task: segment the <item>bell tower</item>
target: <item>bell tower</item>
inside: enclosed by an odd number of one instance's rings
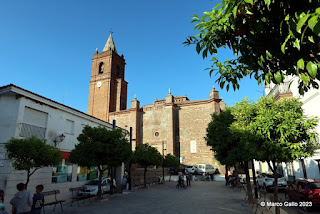
[[[96,50],[92,58],[92,69],[89,92],[88,110],[88,114],[98,118],[105,121],[109,122],[109,112],[113,112],[118,111],[125,110],[127,106],[127,83],[124,79],[125,72],[125,60],[123,55],[119,56],[116,49],[112,36],[111,32],[109,37],[102,52],[98,54],[98,50]]]

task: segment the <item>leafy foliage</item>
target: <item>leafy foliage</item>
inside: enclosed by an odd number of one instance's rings
[[[235,59],[225,60],[223,63],[213,56],[212,61],[213,63],[210,69],[210,76],[215,70],[218,77],[217,81],[222,89],[227,82],[227,90],[232,86],[234,90],[239,89],[239,83],[242,78],[249,75],[254,77],[260,85],[264,81],[269,84],[271,82],[278,84],[283,82],[285,77],[291,75],[299,77],[299,93],[302,94],[312,87],[319,88],[317,80],[320,80],[320,57],[319,53],[320,35],[320,4],[319,0],[303,0],[299,1],[289,0],[283,0],[279,1],[271,0],[223,0],[221,4],[216,5],[211,11],[207,12],[200,18],[195,14],[192,22],[196,22],[195,30],[200,31],[198,35],[188,37],[184,43],[185,45],[195,44],[198,54],[202,53],[203,59],[218,52],[219,48],[226,47],[230,48],[235,55]]]
[[[229,128],[234,121],[234,117],[231,113],[230,107],[225,110],[219,113],[212,114],[212,121],[208,124],[207,133],[206,137],[207,145],[212,147],[212,149],[215,153],[215,157],[221,164],[229,166],[235,165],[237,163],[237,159],[229,153],[237,144],[238,140],[234,138],[234,134],[233,136]]]
[[[146,187],[146,179],[147,167],[151,165],[160,165],[162,162],[162,156],[158,151],[157,149],[153,147],[148,144],[139,144],[136,148],[136,149],[133,156],[133,162],[136,163],[137,163],[144,167],[144,187]]]
[[[254,123],[253,130],[259,139],[260,145],[259,156],[256,158],[264,161],[287,162],[301,158],[311,156],[317,145],[316,138],[317,140],[317,134],[315,128],[318,122],[318,118],[308,118],[303,114],[302,103],[296,99],[285,100],[277,102],[273,99],[262,97],[257,104],[257,116]]]
[[[318,118],[308,118],[303,114],[302,103],[296,99],[287,99],[277,102],[272,98],[263,97],[256,103],[250,103],[246,99],[240,103],[236,103],[236,107],[230,107],[219,114],[212,114],[212,121],[208,124],[206,140],[208,145],[212,146],[216,159],[226,165],[234,165],[238,163],[242,164],[246,172],[248,180],[247,165],[248,161],[255,159],[267,162],[272,170],[276,179],[274,184],[275,192],[275,199],[278,200],[276,163],[288,162],[312,155],[317,146],[317,134],[315,130],[318,122]],[[249,179],[246,184],[250,184]]]
[[[59,149],[47,144],[45,140],[41,140],[34,137],[24,139],[17,139],[13,138],[4,145],[8,153],[8,158],[13,161],[13,167],[18,170],[27,170],[27,180],[26,185],[28,185],[31,175],[37,170],[43,167],[58,165],[61,159],[61,155]]]
[[[257,115],[253,123],[252,130],[256,135],[259,140],[259,145],[260,149],[256,151],[257,155],[256,159],[267,162],[274,175],[275,180],[274,183],[274,197],[277,202],[278,200],[278,188],[277,163],[286,162],[290,162],[297,159],[310,156],[316,148],[316,141],[317,135],[315,129],[318,122],[318,118],[308,118],[303,114],[302,103],[296,99],[287,99],[277,102],[272,98],[263,97],[256,103]],[[278,207],[276,210],[277,214],[281,212]]]
[[[230,107],[225,111],[220,112],[220,114],[214,113],[212,116],[212,120],[209,124],[207,130],[207,135],[206,139],[208,145],[212,146],[212,150],[215,152],[215,156],[217,160],[226,165],[230,166],[241,165],[246,173],[247,184],[250,184],[250,178],[248,168],[248,163],[254,158],[255,154],[256,140],[255,136],[251,132],[251,123],[255,114],[255,110],[252,104],[246,99],[240,103],[236,103],[236,107]],[[248,185],[248,196],[249,201],[253,201],[251,186]]]
[[[132,151],[130,145],[120,129],[108,130],[104,127],[95,127],[85,126],[81,134],[77,138],[79,142],[71,152],[69,157],[71,162],[79,165],[80,166],[97,166],[99,171],[99,183],[98,198],[101,198],[101,183],[103,171],[107,170],[106,166],[111,167],[115,167],[119,166],[124,162],[129,161],[132,157]],[[113,176],[111,172],[111,180],[113,180]]]
[[[180,162],[179,158],[171,154],[167,154],[165,157],[165,158],[163,162],[163,166],[166,167],[173,167],[178,168],[180,164]]]
[[[130,146],[127,140],[123,135],[120,129],[108,130],[103,127],[94,127],[86,126],[78,137],[79,144],[76,145],[74,150],[72,150],[69,157],[72,163],[78,164],[80,166],[106,166],[115,167],[119,166],[124,162],[126,162],[131,159],[132,153]]]
[[[162,156],[158,151],[157,149],[153,147],[148,144],[139,144],[136,148],[135,153],[134,151],[133,162],[136,163],[137,163],[144,167],[147,167],[151,165],[160,165],[162,161]]]

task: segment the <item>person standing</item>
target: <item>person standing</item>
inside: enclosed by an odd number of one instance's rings
[[[22,183],[19,183],[17,186],[18,191],[11,200],[10,203],[13,207],[13,210],[15,210],[15,213],[18,214],[30,214],[31,209],[33,202],[32,196],[30,191],[28,190],[26,190],[26,185]]]
[[[127,180],[126,176],[123,176],[122,183],[122,191],[125,190],[126,190]]]
[[[44,186],[43,185],[39,185],[37,186],[36,187],[36,192],[33,197],[33,203],[31,211],[31,214],[41,214],[41,210],[43,206],[44,202],[44,194],[43,196],[42,192],[44,188]]]
[[[224,185],[228,186],[229,184],[229,178],[228,171],[226,171],[225,176],[226,184]]]
[[[8,213],[5,208],[4,201],[4,191],[2,190],[0,190],[0,214],[8,214]]]
[[[187,184],[187,186],[191,186],[191,175],[189,172],[186,176]]]

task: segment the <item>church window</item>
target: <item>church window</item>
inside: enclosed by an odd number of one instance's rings
[[[190,144],[190,152],[193,153],[197,153],[197,145],[196,141],[191,141]]]
[[[159,135],[159,132],[155,132],[154,135],[156,137],[160,136]]]
[[[102,61],[99,65],[99,74],[102,74],[104,71],[104,64]]]
[[[119,78],[121,78],[121,73],[119,65],[117,65],[116,73],[116,77]]]

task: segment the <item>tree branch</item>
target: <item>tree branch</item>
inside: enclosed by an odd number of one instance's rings
[[[28,175],[30,176],[34,174],[36,170],[40,169],[42,167],[37,167]]]
[[[270,162],[268,160],[267,163],[272,172],[274,173],[274,171],[273,167],[272,167]]]

